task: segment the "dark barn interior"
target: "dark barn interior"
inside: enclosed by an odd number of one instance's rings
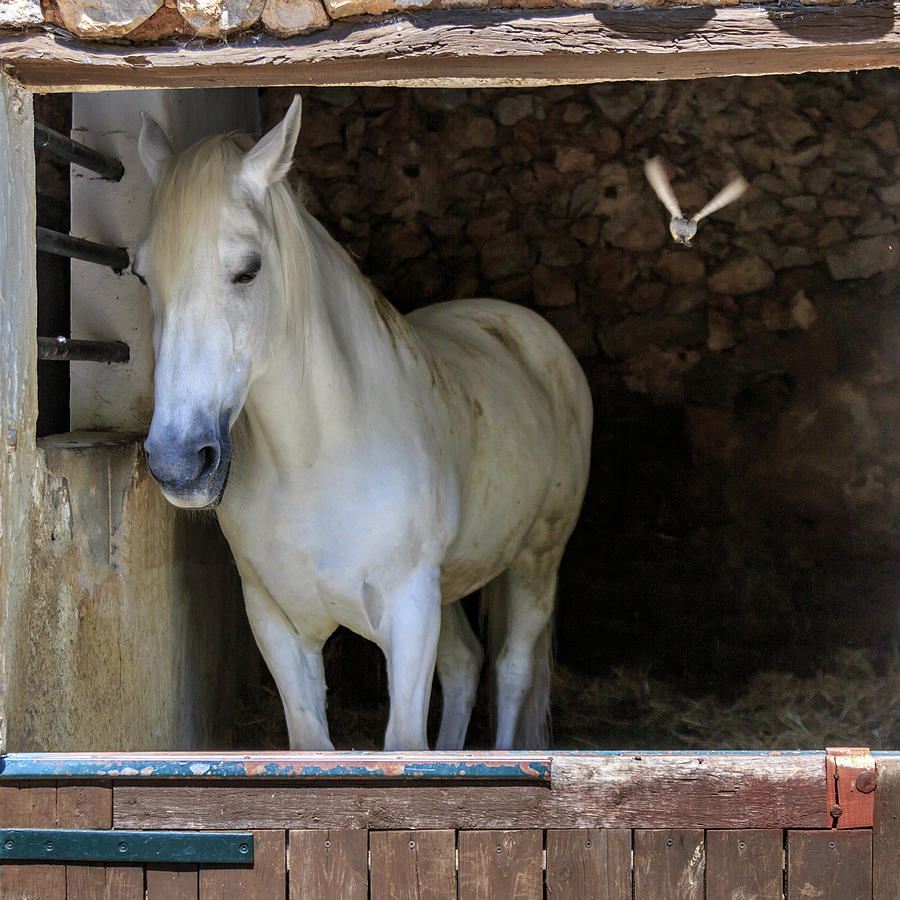
[[[555,746],[575,748],[820,747],[833,743],[888,747],[900,740],[896,601],[900,579],[900,313],[897,308],[900,165],[897,113],[900,79],[887,72],[506,89],[304,88],[304,118],[295,166],[310,208],[400,311],[460,296],[494,296],[535,307],[561,331],[589,374],[596,409],[590,492],[562,568],[556,638],[558,671],[554,687]],[[338,747],[377,748],[386,719],[387,685],[379,650],[342,631],[327,647],[331,733]],[[644,159],[663,156],[683,209],[694,212],[738,172],[751,183],[745,197],[702,222],[692,250],[672,243],[667,215],[643,177]],[[234,748],[285,747],[286,734],[274,685],[266,674],[236,716]],[[276,88],[261,91],[264,129],[278,121],[296,91]],[[489,722],[482,701],[470,731],[471,746],[489,746]],[[65,121],[64,97],[36,103],[37,119]],[[39,165],[39,189],[49,196],[65,193],[50,167]],[[42,417],[65,392],[42,377]]]

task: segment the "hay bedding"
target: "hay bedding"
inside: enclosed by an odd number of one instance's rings
[[[725,699],[712,692],[691,696],[677,682],[656,678],[645,668],[620,665],[597,677],[583,676],[564,666],[557,667],[553,688],[554,748],[561,749],[818,749],[834,745],[867,746],[874,750],[900,747],[900,659],[896,656],[877,669],[865,651],[848,648],[836,651],[828,666],[809,677],[774,671],[755,673],[737,694]],[[372,681],[385,698],[360,702],[361,685],[330,679],[329,708],[332,738],[339,749],[379,750],[387,716],[387,694],[383,671]],[[232,746],[242,749],[283,749],[288,745],[281,706],[274,684],[266,680],[258,698],[238,711]],[[486,716],[476,713],[469,735],[469,748],[488,747],[490,731]],[[432,705],[432,734],[436,733],[441,700],[436,689]],[[340,668],[340,662],[330,658],[332,668]],[[486,696],[478,699],[483,711]]]

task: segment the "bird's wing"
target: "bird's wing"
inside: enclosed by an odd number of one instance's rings
[[[672,190],[671,185],[663,167],[660,157],[656,156],[645,161],[645,174],[647,179],[657,196],[667,209],[673,218],[683,218],[682,211]]]
[[[748,187],[748,183],[743,177],[739,176],[728,184],[705,205],[692,219],[697,222],[728,204],[738,199]]]

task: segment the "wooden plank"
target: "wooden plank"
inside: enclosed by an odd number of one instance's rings
[[[72,783],[60,781],[57,788],[58,827],[78,829],[108,829],[112,827],[112,788],[109,784],[83,783]]]
[[[559,754],[552,757],[552,793],[559,811],[578,812],[579,823],[606,827],[661,828],[747,828],[829,827],[824,753],[747,753],[697,754],[673,753],[609,756],[586,754]],[[554,827],[556,822],[548,817],[546,827]]]
[[[706,835],[706,900],[733,900],[737,898],[778,898],[782,896],[784,872],[784,832],[779,829],[765,830],[722,830],[708,831]]]
[[[546,83],[773,74],[879,68],[897,65],[900,48],[896,23],[896,3],[872,3],[829,8],[803,6],[603,10],[448,10],[335,26],[327,31],[285,42],[264,35],[215,46],[108,47],[50,33],[7,36],[0,44],[0,61],[15,78],[36,89],[110,89],[114,87],[155,87],[328,84],[515,86]]]
[[[292,830],[289,835],[290,880],[289,885],[289,900],[365,900],[368,896],[368,836],[366,830],[338,829]]]
[[[286,878],[286,853],[285,832],[280,830],[254,830],[254,860],[252,866],[233,866],[223,867],[201,866],[199,870],[199,900],[267,900],[284,897]]]
[[[199,890],[199,880],[198,867],[194,865],[159,865],[154,864],[146,866],[146,900],[198,900]]]
[[[65,865],[67,900],[144,900],[144,878],[143,867],[139,865],[117,865],[106,863],[69,863]],[[58,782],[57,791],[57,819],[59,827],[79,829],[109,829],[112,825],[112,788],[110,784]]]
[[[868,830],[850,831],[789,831],[787,837],[787,900],[805,900],[811,896],[825,900],[869,900],[872,895],[872,832]]]
[[[57,792],[55,783],[23,782],[15,784],[3,785],[0,791],[0,827],[31,827],[52,828],[57,826]],[[0,900],[66,900],[66,868],[64,864],[18,863],[0,865]]]
[[[67,900],[144,900],[144,872],[142,865],[105,865],[101,863],[66,864]]]
[[[424,829],[506,826],[511,823],[541,828],[548,788],[538,786],[492,786],[478,787],[465,785],[372,787],[365,786],[307,787],[300,785],[280,785],[176,784],[117,785],[114,797],[114,821],[119,828],[271,828]]]
[[[542,861],[543,855],[543,832],[539,829],[508,831],[463,831],[459,833],[459,868],[458,872],[459,900],[541,900],[543,893]]]
[[[473,783],[466,779],[438,783],[426,780],[374,786],[364,783],[259,783],[218,781],[205,786],[189,782],[117,782],[114,798],[114,822],[120,828],[331,828],[408,829],[704,827],[715,828],[828,828],[824,753],[774,754],[619,754],[553,754],[551,783]]]
[[[371,900],[457,900],[456,868],[456,835],[452,830],[374,831],[369,834]]]
[[[876,769],[878,777],[878,783],[875,793],[873,844],[873,900],[897,900],[900,895],[900,758],[877,760]]]
[[[698,829],[653,829],[634,831],[634,900],[703,900],[705,859],[704,832]]]
[[[628,829],[551,829],[546,832],[546,883],[548,899],[577,900],[589,896],[598,900],[632,900],[632,872],[631,865],[632,835]]]
[[[9,784],[0,784],[0,827],[57,827],[57,791],[55,782],[26,781]]]

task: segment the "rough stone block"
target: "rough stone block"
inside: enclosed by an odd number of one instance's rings
[[[67,29],[81,37],[92,39],[114,38],[128,34],[147,19],[163,5],[163,0],[106,0],[102,3],[90,2],[90,0],[57,0],[60,14]]]
[[[0,5],[0,27],[21,27],[39,24],[44,20],[39,0],[5,0]]]
[[[266,0],[177,0],[177,9],[200,37],[219,37],[251,27],[260,19]]]
[[[262,14],[262,22],[267,31],[279,37],[286,37],[327,28],[331,22],[320,0],[268,0]]]

